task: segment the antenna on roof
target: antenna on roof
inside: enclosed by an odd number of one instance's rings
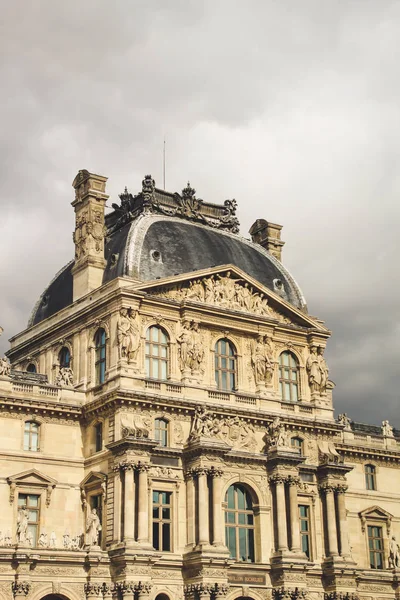
[[[165,190],[165,176],[166,158],[166,140],[164,135],[163,152],[163,189]]]

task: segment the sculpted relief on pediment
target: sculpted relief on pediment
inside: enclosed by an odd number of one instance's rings
[[[240,311],[276,319],[285,323],[291,323],[290,319],[279,312],[269,305],[267,296],[256,289],[245,280],[234,275],[228,270],[225,274],[214,274],[210,276],[183,282],[163,289],[159,288],[153,292],[155,295],[179,301],[186,300],[208,304],[227,309]]]

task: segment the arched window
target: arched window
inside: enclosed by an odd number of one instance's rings
[[[304,442],[302,438],[297,437],[293,437],[290,441],[291,443],[291,447],[294,448],[299,449],[300,451],[300,455],[303,456],[304,452]]]
[[[28,373],[29,372],[31,373],[35,373],[37,372],[36,365],[33,363],[29,363],[26,369]]]
[[[161,593],[156,596],[155,600],[170,600],[169,596],[165,595],[167,594]]]
[[[289,402],[298,402],[299,380],[299,368],[297,358],[290,352],[286,351],[280,354],[279,360],[280,388],[282,400]]]
[[[160,445],[163,447],[167,447],[168,445],[168,423],[165,419],[161,418],[157,418],[156,420],[155,418],[155,439],[159,441],[160,441]]]
[[[169,340],[168,336],[164,330],[157,326],[152,326],[147,329],[146,336],[145,367],[147,377],[152,379],[167,380],[169,367]]]
[[[95,337],[95,381],[96,385],[103,384],[105,380],[106,364],[106,334],[104,329],[101,328],[96,331]]]
[[[70,351],[66,346],[62,347],[59,353],[59,366],[62,368],[69,368],[70,366],[70,361],[71,357],[70,355]]]
[[[225,530],[226,544],[229,549],[231,558],[239,562],[254,562],[255,558],[254,551],[254,515],[251,496],[247,490],[241,485],[233,484],[227,491],[225,499]]]
[[[24,427],[24,442],[23,444],[24,450],[31,451],[39,451],[39,435],[40,425],[33,421],[26,421]]]
[[[376,484],[376,470],[375,466],[370,464],[366,464],[364,467],[365,481],[367,491],[368,490],[375,490],[377,489]]]
[[[237,368],[236,349],[230,341],[226,339],[221,339],[216,343],[215,350],[215,378],[218,389],[230,391],[236,390],[237,386]]]

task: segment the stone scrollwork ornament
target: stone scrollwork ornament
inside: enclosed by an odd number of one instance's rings
[[[117,330],[116,334],[118,347],[119,359],[122,360],[126,360],[128,363],[136,360],[138,351],[140,346],[140,331],[138,311],[128,308],[121,308],[117,326]]]

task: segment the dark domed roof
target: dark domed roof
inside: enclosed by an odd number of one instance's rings
[[[151,281],[221,265],[233,264],[301,310],[306,310],[305,301],[298,286],[292,277],[279,261],[260,245],[247,240],[232,232],[237,230],[237,219],[231,219],[230,227],[216,228],[211,217],[211,225],[196,222],[181,215],[173,216],[145,211],[134,214],[128,219],[119,217],[121,210],[117,210],[107,216],[108,233],[105,246],[105,257],[107,262],[103,278],[103,284],[117,277],[132,277],[141,281]],[[72,303],[72,261],[58,273],[40,298],[33,311],[29,323],[30,327]],[[137,197],[131,197],[132,202],[137,202]]]

